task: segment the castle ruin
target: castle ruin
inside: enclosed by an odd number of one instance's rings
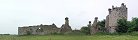
[[[18,28],[18,35],[24,35],[28,34],[39,35],[44,35],[54,33],[65,33],[72,32],[71,26],[69,24],[69,19],[67,16],[65,19],[65,24],[62,25],[61,28],[58,28],[54,23],[51,25],[44,25],[40,24],[42,25],[33,26],[19,27]],[[127,9],[126,4],[125,6],[123,2],[120,7],[114,7],[113,5],[111,10],[110,8],[108,9],[109,13],[106,17],[105,23],[105,27],[107,32],[112,33],[116,32],[117,25],[117,21],[120,19],[127,19]],[[88,27],[90,30],[89,29],[90,33],[90,34],[94,34],[98,32],[99,32],[98,17],[95,17],[93,24],[92,25],[90,20],[88,26]]]
[[[116,7],[112,6],[112,9],[108,9],[109,13],[110,14],[106,16],[105,27],[107,32],[112,33],[116,32],[116,30],[115,30],[117,26],[117,22],[118,20],[123,18],[126,19],[127,19],[127,9],[126,4],[125,6],[123,2],[120,7]]]
[[[109,10],[109,15],[106,16],[105,25],[106,30],[104,31],[111,33],[117,32],[116,31],[117,25],[117,21],[120,19],[127,19],[127,8],[125,4],[123,2],[120,7],[114,7],[113,5],[111,10],[109,7],[108,12]],[[90,34],[94,34],[100,31],[99,28],[98,21],[98,17],[95,17],[95,19],[92,25],[91,26],[91,22],[90,20],[88,26],[90,29]]]

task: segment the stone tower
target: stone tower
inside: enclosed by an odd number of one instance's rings
[[[95,17],[95,19],[91,27],[90,28],[90,34],[94,34],[98,32],[99,31],[98,27],[99,29],[98,21],[98,17]]]
[[[126,4],[125,6],[123,2],[120,7],[116,7],[112,6],[112,9],[108,9],[109,13],[110,14],[106,16],[106,20],[105,24],[106,30],[107,32],[112,33],[116,32],[116,30],[115,30],[117,26],[117,20],[122,19],[122,18],[127,19],[127,9]]]
[[[91,32],[90,28],[92,28],[91,24],[92,25],[90,20],[88,25],[87,25],[89,29],[89,34]]]
[[[91,21],[89,21],[88,27],[91,28]]]
[[[69,21],[67,16],[65,19],[65,25],[69,25]]]
[[[69,24],[69,20],[68,19],[70,18],[66,17],[65,20],[65,24],[62,25],[60,31],[62,33],[71,32],[72,30]]]

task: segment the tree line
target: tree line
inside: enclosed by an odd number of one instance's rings
[[[138,31],[138,18],[137,17],[133,17],[131,21],[127,21],[127,19],[120,19],[117,21],[118,25],[117,24],[118,27],[116,29],[117,32],[120,33],[124,33],[131,32]]]

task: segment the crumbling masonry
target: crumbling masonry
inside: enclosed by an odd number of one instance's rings
[[[112,33],[116,32],[116,30],[115,30],[117,26],[117,20],[122,19],[122,18],[127,19],[127,9],[126,4],[125,6],[123,2],[120,7],[116,7],[112,6],[112,9],[108,9],[109,13],[110,14],[106,16],[106,18],[105,27],[107,32]]]
[[[92,25],[93,26],[90,26],[90,34],[94,34],[100,31],[99,30],[98,27],[99,29],[98,21],[98,17],[95,17],[95,19]],[[90,21],[89,24],[90,25]]]
[[[54,33],[59,33],[63,32],[61,33],[71,32],[72,30],[70,26],[69,25],[69,21],[67,16],[65,19],[65,24],[63,24],[61,28],[58,28],[54,23],[51,25],[44,25],[40,24],[42,25],[32,26],[28,26],[22,27],[18,27],[18,35],[29,35],[27,34],[36,35],[44,35]]]

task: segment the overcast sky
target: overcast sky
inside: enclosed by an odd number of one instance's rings
[[[62,24],[64,24],[64,19],[65,17],[69,17],[70,25],[72,28],[73,29],[79,29],[83,26],[86,26],[88,23],[88,21],[92,21],[93,23],[94,17],[98,17],[99,19],[100,20],[105,19],[108,14],[108,8],[110,8],[113,6],[111,5],[117,6],[121,6],[121,3],[125,3],[127,5],[128,9],[128,20],[131,20],[132,17],[138,17],[138,8],[136,7],[138,7],[137,3],[138,5],[138,0],[0,0],[0,34],[6,33],[13,34],[17,34],[18,32],[18,27],[27,26],[38,25],[43,24],[52,25],[50,24],[54,23],[59,27],[61,27]]]

